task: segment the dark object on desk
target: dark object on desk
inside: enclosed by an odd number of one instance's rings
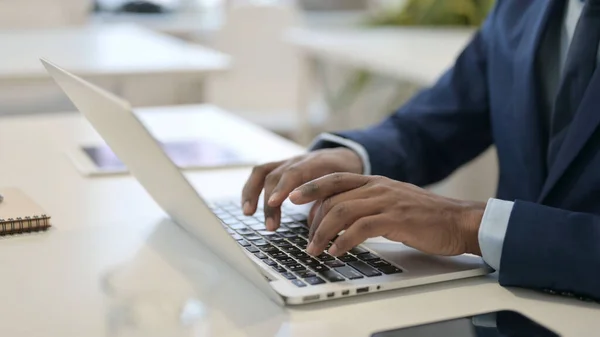
[[[164,13],[168,10],[166,8],[154,2],[150,1],[138,0],[134,0],[136,1],[131,1],[124,4],[119,8],[118,12],[139,13],[156,14],[160,13]]]
[[[434,337],[545,337],[560,337],[557,334],[526,317],[519,313],[512,311],[500,311],[469,317],[465,317],[433,323],[387,331],[375,333],[370,337],[419,337],[423,336]]]

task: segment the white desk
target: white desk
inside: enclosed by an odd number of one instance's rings
[[[314,30],[310,29],[298,28],[289,31],[286,35],[287,41],[299,47],[306,57],[324,59],[366,70],[378,74],[412,81],[420,85],[429,85],[435,81],[443,71],[450,66],[473,34],[473,30],[465,29],[437,29],[407,28],[319,29]]]
[[[178,260],[210,261],[212,256],[169,222],[163,222],[164,214],[132,177],[86,179],[80,176],[63,154],[64,150],[84,141],[99,140],[98,135],[76,114],[0,118],[0,186],[16,185],[33,197],[53,216],[55,228],[45,234],[0,239],[0,263],[3,275],[0,279],[0,336],[107,336],[111,309],[99,286],[101,273],[116,264],[123,264],[124,257],[139,262],[151,262],[178,276]],[[226,267],[217,264],[221,277],[220,287],[207,302],[210,306],[210,327],[213,336],[366,336],[375,331],[499,309],[517,309],[568,336],[595,336],[599,327],[600,305],[523,290],[501,288],[493,277],[464,280],[286,309],[279,309],[258,295]],[[222,115],[213,110],[188,113],[195,108],[161,109],[159,113],[146,115],[144,119],[159,138],[208,132],[218,123],[224,135],[241,144],[252,143],[270,160],[300,153],[302,149],[289,142],[228,115]],[[188,178],[207,196],[219,197],[237,191],[248,174],[247,169],[189,173]]]
[[[0,43],[3,51],[0,57],[0,94],[4,101],[0,107],[0,112],[11,109],[27,111],[28,107],[19,107],[18,103],[34,100],[37,110],[61,105],[51,104],[64,99],[64,95],[59,95],[57,87],[53,85],[38,58],[43,57],[79,75],[89,78],[99,84],[128,98],[135,105],[149,105],[167,101],[176,102],[191,91],[195,91],[195,97],[201,97],[202,80],[209,74],[226,70],[230,66],[231,59],[224,54],[135,26],[123,24],[119,25],[91,25],[83,27],[42,30],[17,30],[0,32]]]
[[[303,123],[299,132],[303,142],[307,141],[310,134],[310,126],[308,122],[308,108],[313,87],[318,87],[316,76],[316,63],[322,60],[356,69],[366,70],[374,74],[410,82],[422,86],[431,85],[446,68],[451,65],[457,55],[468,41],[473,32],[472,30],[456,29],[390,28],[351,28],[323,29],[295,28],[285,33],[285,39],[290,43],[297,46],[305,61],[305,77],[302,84],[300,104],[298,108]],[[348,111],[331,111],[332,115],[343,114],[343,118],[352,118]],[[388,109],[387,104],[382,103],[376,109]]]

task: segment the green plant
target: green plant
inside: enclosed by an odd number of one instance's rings
[[[389,8],[368,18],[366,24],[370,26],[435,26],[439,27],[448,26],[477,27],[481,25],[496,0],[407,0],[404,6]],[[327,104],[335,111],[345,110],[353,101],[372,81],[373,75],[364,70],[358,70],[353,73],[336,94],[326,93]]]
[[[405,5],[399,8],[391,8],[376,14],[368,19],[368,24],[378,26],[454,26],[480,26],[494,3],[494,0],[408,0]]]

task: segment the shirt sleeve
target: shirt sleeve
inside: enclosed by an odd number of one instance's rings
[[[488,265],[497,271],[500,269],[500,264],[503,246],[510,217],[514,204],[513,202],[490,198],[487,203],[479,230],[478,237],[483,259]]]
[[[371,175],[371,167],[368,153],[364,147],[360,144],[352,140],[341,137],[333,134],[327,133],[323,133],[314,140],[309,148],[310,150],[314,150],[317,144],[325,144],[329,143],[335,147],[345,147],[350,149],[354,151],[361,159],[363,166],[363,175]]]

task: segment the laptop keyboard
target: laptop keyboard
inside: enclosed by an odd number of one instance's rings
[[[281,226],[274,232],[267,231],[264,225],[264,215],[260,208],[254,216],[245,216],[240,206],[233,202],[221,202],[210,206],[212,210],[222,222],[227,231],[240,245],[253,254],[265,264],[298,287],[366,278],[392,274],[401,273],[401,269],[360,246],[354,248],[347,253],[337,258],[330,255],[325,252],[318,256],[312,257],[306,253],[309,232],[306,221],[306,216],[299,214],[294,214],[290,208],[282,207]]]

